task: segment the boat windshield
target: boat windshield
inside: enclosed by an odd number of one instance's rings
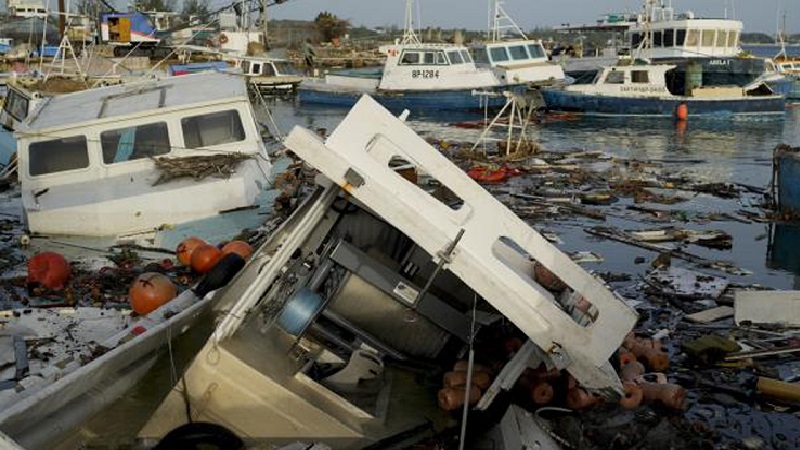
[[[507,51],[505,47],[494,47],[490,49],[490,56],[493,63],[509,61],[509,56]]]
[[[276,61],[273,63],[277,70],[279,75],[284,75],[299,76],[301,75],[297,68],[289,61]]]
[[[530,44],[527,46],[530,54],[531,58],[536,59],[545,57],[545,53],[544,49],[541,44]]]
[[[529,59],[529,56],[526,47],[523,45],[508,46],[508,51],[510,55],[513,60],[525,60]]]
[[[487,50],[485,47],[471,47],[470,51],[472,58],[477,64],[489,64],[489,60]]]
[[[459,51],[448,51],[447,54],[450,60],[451,65],[452,64],[460,64],[464,63],[463,57]]]

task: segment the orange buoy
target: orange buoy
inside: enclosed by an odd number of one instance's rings
[[[642,403],[643,397],[643,390],[636,383],[629,381],[625,381],[623,384],[623,395],[620,400],[620,406],[624,409],[635,409]]]
[[[553,386],[549,383],[545,381],[541,380],[532,385],[530,389],[530,397],[533,402],[538,405],[543,405],[547,404],[551,402],[554,396],[555,392]]]
[[[167,276],[156,272],[147,272],[139,275],[129,289],[129,301],[133,310],[137,313],[142,315],[147,314],[173,299],[177,294],[177,288]]]
[[[249,258],[253,251],[252,247],[247,243],[243,241],[238,240],[234,240],[229,242],[222,247],[221,251],[223,256],[230,253],[235,253],[242,257],[245,260]]]
[[[192,254],[197,247],[201,245],[207,245],[207,243],[198,237],[193,236],[183,240],[178,246],[176,251],[176,255],[180,263],[185,266],[189,266],[191,263],[191,258]]]
[[[207,244],[196,246],[192,253],[191,258],[191,266],[194,271],[201,274],[209,272],[219,261],[222,257],[222,252],[217,248]]]
[[[683,102],[676,107],[675,112],[674,114],[676,119],[680,121],[686,121],[688,118],[688,108],[687,103]]]
[[[56,290],[63,289],[70,275],[71,269],[63,255],[53,252],[45,252],[34,255],[28,262],[27,267],[28,272],[27,279],[27,285],[42,286],[49,289]]]
[[[452,411],[459,408],[464,405],[465,399],[468,395],[467,401],[471,404],[475,404],[481,399],[481,391],[474,385],[467,390],[465,386],[441,389],[438,393],[438,403],[440,408],[447,411]]]
[[[444,374],[443,379],[443,384],[445,388],[464,386],[467,382],[467,371],[452,371]],[[480,389],[485,390],[491,385],[491,377],[488,372],[480,371],[474,371],[470,380],[471,384],[476,386]]]
[[[593,406],[601,401],[601,397],[595,394],[589,392],[577,386],[576,388],[569,390],[567,394],[566,401],[567,407],[574,410],[581,410]]]

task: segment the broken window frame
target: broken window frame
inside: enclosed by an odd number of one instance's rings
[[[238,109],[232,108],[230,109],[213,111],[189,116],[185,116],[180,119],[181,132],[185,149],[201,149],[231,144],[247,140],[247,134]],[[207,120],[215,116],[222,116],[227,115],[230,120],[236,120],[229,124],[234,128],[224,140],[207,143],[200,134],[210,132],[207,127],[208,123],[199,123],[194,130],[188,130],[190,123],[198,121],[204,118]],[[187,137],[192,134],[198,134],[195,142]]]
[[[158,121],[121,128],[104,130],[100,132],[101,161],[103,165],[116,165],[169,154],[172,149],[168,125],[166,121]],[[165,151],[154,151],[148,151],[154,148],[137,148],[137,144],[141,144],[141,140],[136,138],[140,135],[139,131],[148,131],[157,128],[161,128],[157,132],[162,133],[160,145]],[[115,138],[109,135],[114,133],[119,133],[119,137],[116,140],[115,148],[109,148],[108,150],[113,157],[110,161],[106,159],[106,147],[107,141]],[[121,151],[129,153],[128,157],[123,160],[118,160]]]

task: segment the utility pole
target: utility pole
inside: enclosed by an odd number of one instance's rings
[[[263,33],[264,48],[265,52],[269,50],[268,37],[268,23],[267,4],[267,0],[260,0],[261,8],[261,17],[260,17]]]
[[[59,28],[60,36],[63,40],[65,34],[66,18],[67,11],[65,5],[65,0],[58,0],[59,14]]]

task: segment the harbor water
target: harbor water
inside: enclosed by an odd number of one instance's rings
[[[772,177],[772,151],[779,143],[800,146],[800,104],[790,104],[784,117],[720,120],[694,120],[687,123],[675,123],[671,119],[574,117],[567,120],[545,120],[528,130],[532,138],[546,150],[565,151],[573,150],[602,151],[613,157],[657,163],[672,174],[707,183],[737,183],[769,190]],[[591,251],[601,254],[604,262],[585,264],[586,269],[602,272],[619,272],[632,275],[634,280],[651,270],[650,264],[635,264],[636,258],[644,258],[648,263],[657,257],[657,253],[616,242],[596,238],[584,232],[585,227],[600,225],[626,229],[637,229],[673,226],[697,230],[722,230],[734,236],[732,249],[716,250],[693,246],[686,250],[710,260],[729,262],[752,273],[748,275],[726,275],[733,283],[758,284],[777,289],[800,288],[800,262],[771,261],[768,253],[785,254],[785,248],[800,244],[782,236],[794,236],[792,227],[756,221],[705,221],[693,218],[704,213],[727,213],[735,216],[740,210],[757,210],[762,196],[749,196],[735,202],[693,192],[679,194],[690,200],[673,205],[654,205],[663,209],[673,209],[685,212],[686,221],[650,223],[610,215],[605,222],[579,218],[531,223],[535,228],[557,234],[561,242],[557,246],[566,251]],[[346,109],[301,106],[289,101],[275,101],[269,105],[277,125],[285,134],[295,125],[332,132],[346,113]],[[456,142],[476,142],[483,130],[453,127],[454,122],[484,118],[479,115],[433,116],[408,118],[412,128],[427,138]],[[611,208],[622,213],[626,204],[621,202]],[[777,234],[779,242],[772,242]]]

